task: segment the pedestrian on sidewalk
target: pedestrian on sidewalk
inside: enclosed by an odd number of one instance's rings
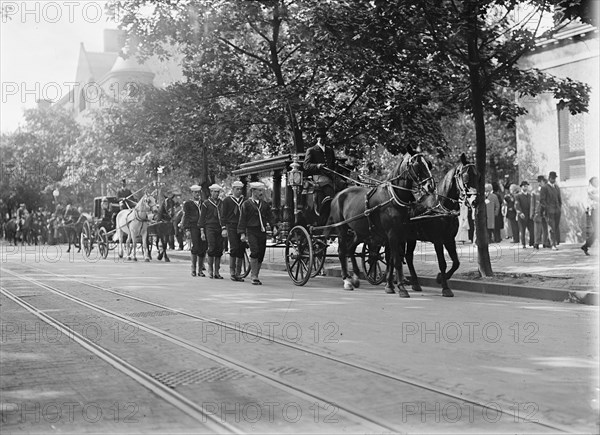
[[[519,188],[516,184],[511,184],[507,190],[507,192],[504,198],[504,203],[506,207],[507,230],[510,230],[510,235],[513,239],[513,243],[519,243],[519,229],[517,219],[517,213],[515,207],[515,196],[518,194]]]
[[[500,184],[495,181],[492,184],[492,190],[494,195],[496,195],[500,209],[499,213],[496,216],[494,226],[494,238],[497,243],[501,243],[503,238],[502,234],[504,227],[504,217],[502,213],[503,196],[504,196],[501,190]]]
[[[598,215],[597,215],[599,199],[598,182],[598,177],[592,177],[589,181],[587,192],[586,224],[586,241],[581,248],[586,255],[589,255],[588,250],[593,244],[595,240],[598,222]]]
[[[489,183],[485,183],[485,202],[486,206],[487,220],[488,240],[491,244],[496,242],[494,233],[496,218],[500,212],[500,204],[496,195],[492,193],[492,185]]]
[[[523,180],[520,185],[521,189],[520,193],[516,195],[515,202],[515,209],[517,213],[519,229],[521,243],[524,250],[527,246],[526,232],[529,232],[529,246],[534,247],[534,223],[532,218],[531,207],[532,204],[531,195],[529,191],[529,183],[525,180]]]
[[[273,235],[277,235],[277,229],[274,225],[270,205],[263,200],[263,197],[266,186],[261,182],[253,182],[249,184],[250,190],[250,197],[243,202],[241,209],[238,230],[241,242],[248,242],[250,253],[251,279],[253,285],[263,285],[258,276],[266,253],[267,227],[269,224],[273,230]]]
[[[540,193],[540,202],[542,217],[545,217],[548,222],[550,243],[553,250],[558,250],[557,246],[560,242],[560,232],[559,227],[560,223],[562,202],[560,188],[556,183],[557,173],[551,170],[548,177],[548,183],[541,188]]]
[[[232,281],[236,281],[243,282],[242,274],[242,270],[244,259],[244,252],[245,248],[240,238],[240,234],[237,232],[239,220],[241,213],[241,208],[244,198],[242,194],[243,184],[241,181],[235,181],[232,185],[232,193],[223,200],[222,209],[222,214],[223,224],[222,229],[226,230],[229,244],[229,249],[230,275]]]
[[[201,202],[201,186],[195,184],[190,187],[194,199],[186,201],[183,205],[183,217],[180,226],[188,233],[191,240],[191,276],[197,276],[204,277],[203,269],[205,250],[200,235],[200,226],[199,226]]]
[[[534,222],[534,248],[538,250],[541,243],[543,247],[550,247],[548,240],[548,231],[546,219],[542,215],[541,211],[540,194],[541,189],[547,182],[546,178],[542,175],[537,176],[538,187],[532,192],[532,204],[531,208],[532,214],[532,218]]]
[[[209,187],[210,197],[202,203],[199,225],[200,224],[201,240],[207,242],[207,248],[208,275],[210,279],[224,279],[220,274],[220,268],[221,258],[223,254],[223,234],[227,235],[226,229],[222,230],[223,224],[221,217],[221,209],[222,205],[219,196],[223,187],[217,184],[213,184]]]

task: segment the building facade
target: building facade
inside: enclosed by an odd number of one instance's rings
[[[522,68],[532,67],[561,78],[568,78],[588,84],[591,88],[590,101],[587,113],[573,115],[566,109],[561,109],[551,93],[541,94],[534,98],[528,97],[523,98],[518,102],[528,109],[528,114],[517,118],[517,150],[520,179],[535,181],[538,175],[548,176],[549,171],[556,171],[563,198],[561,226],[561,241],[580,242],[585,235],[585,210],[589,177],[599,176],[599,52],[598,29],[590,25],[577,24],[569,26],[549,39],[539,41],[535,50],[524,58],[521,63]]]

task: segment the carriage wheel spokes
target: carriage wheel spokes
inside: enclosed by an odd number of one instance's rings
[[[83,224],[80,239],[80,246],[83,250],[84,255],[89,258],[92,250],[93,244],[92,234],[91,229],[89,222],[85,221]]]
[[[289,275],[295,285],[302,286],[306,284],[311,276],[311,271],[313,263],[313,248],[308,230],[301,226],[295,226],[289,233],[286,240],[285,254],[286,268]]]
[[[311,277],[312,278],[320,274],[324,266],[327,250],[327,243],[326,239],[320,238],[314,239],[313,250],[313,257]]]
[[[387,265],[385,258],[385,246],[378,245],[374,244],[364,243],[361,254],[362,266],[365,275],[369,283],[373,285],[379,285],[385,280],[385,276]]]
[[[109,243],[108,239],[108,235],[105,228],[101,227],[98,231],[97,236],[97,242],[100,254],[103,259],[106,259],[108,255],[109,249],[108,243]]]

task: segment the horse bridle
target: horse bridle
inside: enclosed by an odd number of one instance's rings
[[[420,192],[425,189],[421,186],[434,178],[431,172],[423,154],[418,153],[410,156],[407,162],[407,167],[402,170],[399,175],[387,181],[395,189],[403,190],[412,192],[413,194]],[[423,180],[419,180],[418,174],[416,172],[413,167],[413,160],[417,159],[422,157],[424,165],[427,169],[429,176]],[[412,181],[416,186],[416,190],[414,187],[413,189],[397,186],[392,185],[392,182],[397,180],[405,180]],[[405,178],[405,174],[407,174],[409,178]]]
[[[462,178],[462,176],[468,169],[471,165],[476,170],[475,163],[469,163],[467,164],[462,164],[462,166],[455,171],[454,177],[459,190],[459,203],[463,204],[468,207],[470,207],[467,198],[472,195],[477,195],[476,189],[472,188],[467,188]]]

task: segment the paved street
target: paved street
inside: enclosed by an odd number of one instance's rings
[[[303,287],[293,286],[284,272],[265,269],[262,286],[190,277],[187,262],[176,257],[171,264],[107,260],[87,261],[80,255],[52,255],[52,246],[45,251],[32,249],[21,255],[2,255],[2,323],[1,386],[2,433],[86,432],[119,433],[211,432],[330,433],[432,432],[443,433],[538,433],[549,432],[598,433],[598,307],[455,291],[455,299],[441,298],[439,289],[427,287],[405,300],[366,283],[352,293],[339,289],[339,278],[317,277]]]

